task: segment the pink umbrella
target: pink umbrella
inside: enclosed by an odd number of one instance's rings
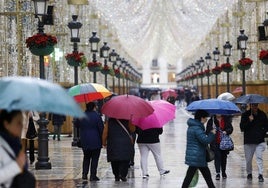
[[[132,121],[133,124],[139,127],[144,130],[146,129],[155,128],[159,128],[163,127],[166,123],[175,118],[175,113],[176,109],[175,105],[163,100],[155,100],[153,101],[149,101],[148,103],[153,107],[154,111],[152,114],[146,117],[142,118],[134,118]]]
[[[166,100],[169,96],[172,96],[176,98],[178,96],[177,92],[173,89],[168,89],[164,91],[162,91],[161,96],[162,94],[162,98]]]
[[[125,119],[130,120],[133,118],[138,118],[145,117],[153,113],[154,110],[152,106],[142,98],[132,95],[120,95],[114,97],[104,104],[102,108],[101,112],[109,117],[120,119]]]

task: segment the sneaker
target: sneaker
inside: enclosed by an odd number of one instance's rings
[[[147,174],[143,176],[143,179],[148,179],[149,177],[149,175]]]
[[[261,174],[258,176],[259,182],[264,182],[263,174],[262,176]]]
[[[99,181],[100,179],[96,176],[94,177],[90,177],[90,181]]]
[[[120,179],[124,182],[128,181],[127,180],[127,178],[125,177],[120,177]]]
[[[169,170],[165,170],[164,172],[159,175],[164,175],[169,173],[170,171]]]
[[[247,177],[248,180],[252,180],[252,174],[248,174]]]
[[[227,178],[227,174],[224,172],[222,172],[222,176],[224,180],[225,179]]]
[[[220,175],[219,172],[216,176],[216,180],[220,180]]]

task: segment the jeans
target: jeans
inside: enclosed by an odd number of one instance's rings
[[[211,177],[211,173],[208,167],[199,167],[189,166],[187,171],[186,176],[183,182],[182,187],[183,188],[188,188],[196,171],[197,170],[199,169],[202,174],[202,175],[204,178],[209,188],[215,188],[215,186],[213,182]]]
[[[227,155],[228,151],[221,150],[219,147],[219,146],[218,144],[215,148],[214,153],[215,151],[215,156],[214,163],[216,171],[217,174],[221,172],[220,171],[223,173],[227,172],[226,171],[227,159]]]

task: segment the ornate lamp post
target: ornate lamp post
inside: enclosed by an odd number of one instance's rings
[[[121,63],[122,65],[121,59],[119,55],[117,55],[116,62],[115,64],[117,65],[119,71],[120,71]],[[116,78],[118,78],[118,93],[120,96],[121,92],[120,79],[120,76]]]
[[[199,66],[201,70],[201,73],[203,74],[204,61],[203,57],[200,57],[199,62]],[[201,77],[201,98],[203,98],[203,76],[202,74]]]
[[[218,64],[220,52],[218,49],[218,48],[217,46],[213,52],[214,59],[216,67],[218,67]],[[216,98],[218,95],[218,74],[215,74],[215,85],[216,89],[215,87],[216,91]]]
[[[197,92],[199,95],[199,89],[200,91],[199,86],[199,78],[198,80],[199,76],[199,70],[200,66],[199,61],[198,59],[195,63],[194,65],[193,63],[194,70],[196,70],[196,80]]]
[[[229,58],[231,55],[231,51],[232,45],[228,42],[230,41],[226,41],[225,45],[223,47],[224,50],[223,55],[226,56],[227,56],[226,59],[226,63],[230,64],[229,63]],[[230,92],[229,76],[229,72],[227,72],[227,92]]]
[[[241,51],[241,57],[242,59],[245,58],[245,51],[247,48],[247,43],[248,37],[244,34],[244,30],[240,30],[240,34],[237,39],[238,43],[238,47]],[[243,95],[247,94],[246,93],[246,86],[245,75],[245,71],[243,68],[242,73],[242,81]]]
[[[210,73],[205,74],[207,75],[207,89],[208,99],[212,98],[211,97],[210,88],[210,80],[209,76],[210,78]],[[210,68],[211,58],[211,57],[209,53],[208,52],[205,58],[205,60],[207,67],[208,72]]]
[[[77,20],[78,16],[76,15],[72,15],[72,19],[73,19],[72,21],[68,23],[68,28],[70,29],[71,33],[71,42],[73,42],[73,53],[77,53],[78,51],[78,42],[80,42],[79,34],[79,30],[82,26],[83,25],[79,22],[77,22]],[[78,65],[74,66],[74,85],[77,85],[78,83],[78,66],[76,66]]]
[[[47,126],[49,122],[46,118],[46,114],[44,113],[40,113],[40,118],[38,121],[39,126],[38,133],[38,154],[37,161],[35,164],[35,169],[51,169],[51,163],[49,162],[48,151],[48,131]],[[46,15],[47,11],[47,1],[49,0],[33,0],[34,2],[35,13],[35,17],[38,18],[38,33],[43,35],[44,31],[44,22],[42,21],[42,17]],[[45,77],[44,56],[39,56],[40,80],[41,79],[45,79]]]
[[[107,44],[107,42],[104,42],[104,44],[101,48],[100,51],[100,55],[103,59],[104,57],[104,67],[108,66],[107,65],[107,59],[109,56],[109,52],[110,48]],[[105,78],[105,86],[107,89],[108,84],[107,83],[107,74],[104,74]]]
[[[78,15],[72,15],[72,21],[68,23],[68,28],[70,29],[71,33],[71,42],[73,42],[73,53],[78,53],[78,42],[80,42],[79,34],[79,30],[82,26],[83,25],[79,22],[77,22]],[[72,146],[77,146],[77,144],[79,136],[79,130],[76,125],[76,118],[74,118],[73,121],[73,137]],[[74,85],[78,85],[78,67],[76,64],[74,67]]]
[[[96,36],[97,32],[92,32],[92,37],[90,37],[89,41],[91,45],[91,51],[93,54],[93,62],[95,63],[97,62],[96,55],[97,51],[98,53],[98,44],[100,41],[100,39]],[[93,75],[93,81],[94,83],[98,82],[96,80],[96,73],[94,70]]]
[[[113,48],[112,52],[111,53],[110,51],[109,58],[112,63],[112,68],[114,71],[115,68],[117,56],[117,54]],[[115,91],[115,76],[112,76],[112,89],[114,93]]]
[[[122,91],[123,89],[123,94],[125,94],[125,70],[128,64],[127,60],[126,62],[124,58],[122,58],[121,63],[122,72],[124,75],[122,79],[123,81],[122,87],[123,85]]]

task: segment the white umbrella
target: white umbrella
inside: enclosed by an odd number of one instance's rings
[[[226,92],[221,94],[216,98],[219,99],[224,100],[231,101],[235,99],[235,96],[232,94],[228,92]]]

